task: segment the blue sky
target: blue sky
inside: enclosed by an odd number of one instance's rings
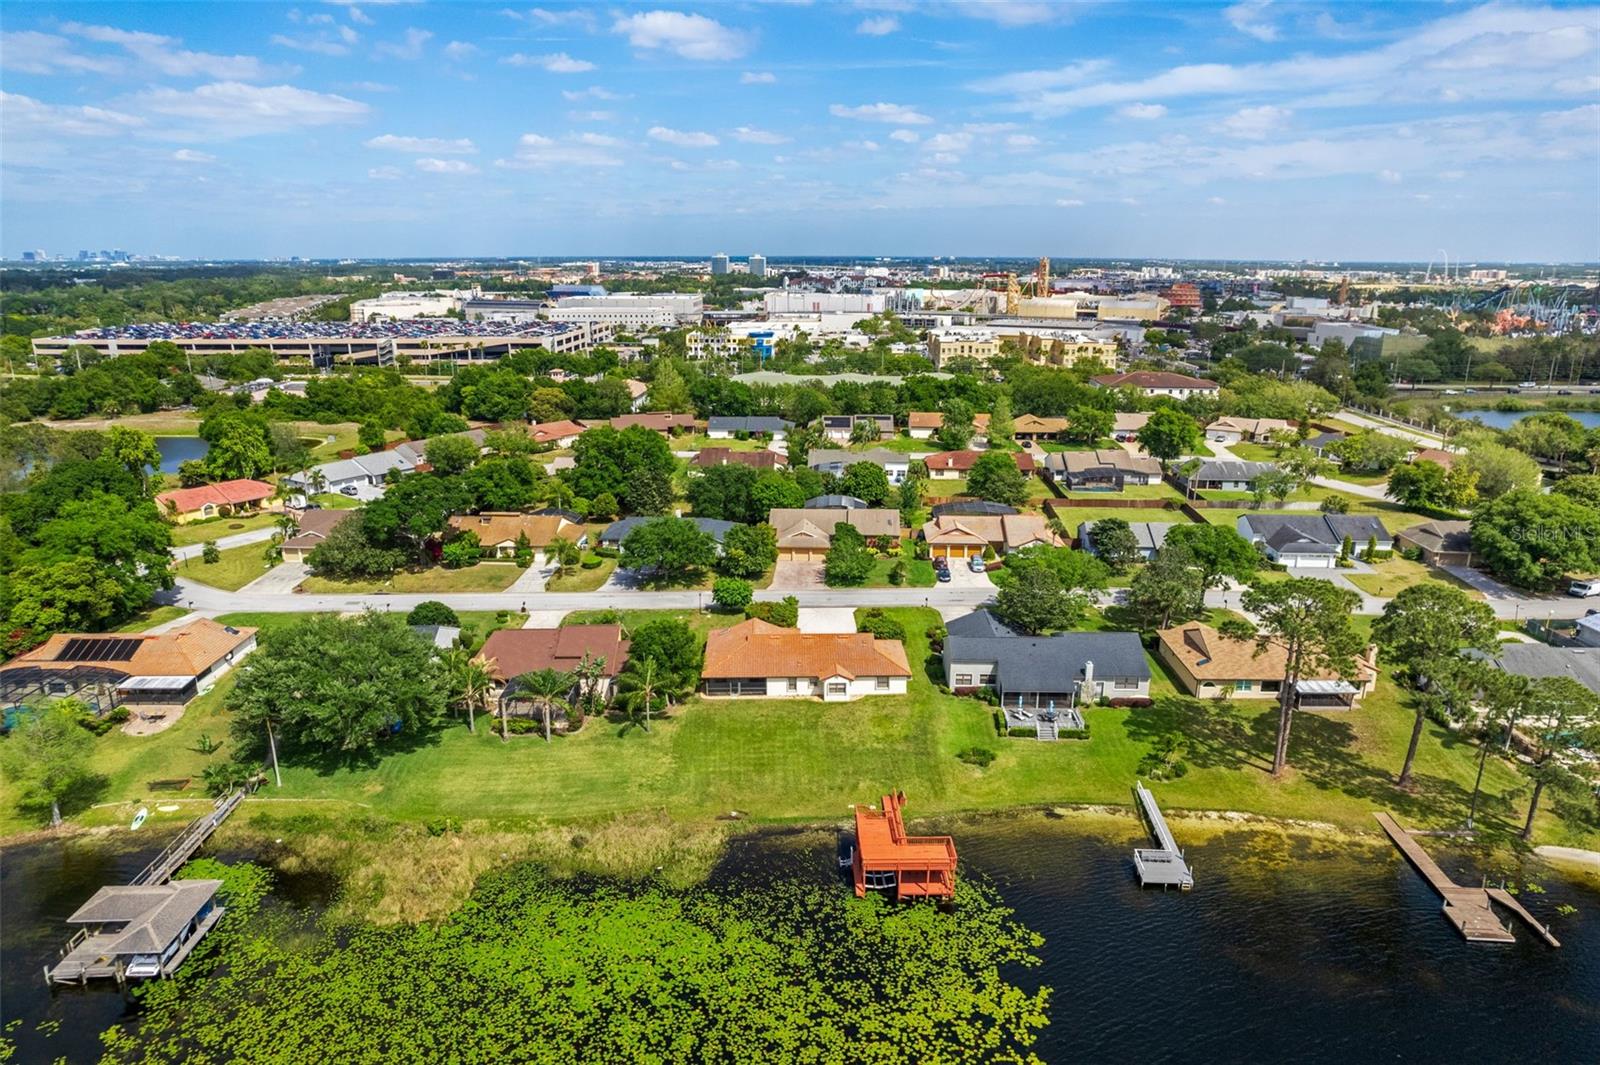
[[[908,1],[514,6],[459,3],[11,3],[0,44],[0,236],[4,252],[110,247],[191,256],[706,254],[1010,255],[1355,259],[1571,260],[1600,258],[1600,10],[1593,5],[1280,3],[1188,4]]]

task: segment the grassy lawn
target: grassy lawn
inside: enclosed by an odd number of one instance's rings
[[[300,590],[307,593],[355,594],[382,593],[458,593],[503,591],[524,572],[510,562],[484,562],[474,566],[455,569],[436,567],[416,571],[402,570],[387,580],[347,582],[312,576],[301,583]]]
[[[1279,456],[1279,450],[1270,446],[1249,442],[1225,445],[1238,459],[1246,461],[1269,462],[1276,462]]]
[[[175,606],[160,606],[146,609],[122,625],[111,631],[127,633],[139,633],[186,615],[189,611],[184,608]]]
[[[1111,518],[1132,522],[1168,522],[1186,524],[1191,520],[1177,508],[1098,508],[1091,505],[1078,506],[1075,498],[1072,506],[1052,509],[1063,527],[1074,536],[1080,524],[1087,522],[1091,525],[1100,520]],[[1210,512],[1201,511],[1209,516]]]
[[[1431,580],[1456,585],[1473,598],[1480,599],[1484,598],[1482,593],[1441,571],[1435,571],[1421,563],[1396,556],[1373,565],[1373,573],[1344,573],[1351,582],[1367,594],[1384,598],[1391,598],[1403,589]]]
[[[967,495],[967,478],[935,479],[930,478],[925,484],[924,498],[946,498]],[[1041,477],[1029,476],[1024,478],[1028,494],[1028,500],[1039,500],[1055,498],[1054,493]]]
[[[552,592],[582,592],[593,591],[601,587],[610,577],[616,567],[617,559],[586,554],[585,559],[598,559],[601,565],[592,569],[577,568],[570,574],[553,576],[546,584],[546,590]]]
[[[356,509],[362,506],[361,500],[336,493],[324,493],[312,497],[311,499],[320,509]]]
[[[1288,773],[1276,780],[1267,772],[1277,709],[1269,702],[1206,703],[1169,696],[1165,677],[1157,681],[1155,707],[1087,710],[1091,738],[1050,744],[996,737],[989,706],[939,693],[930,675],[925,631],[937,618],[931,610],[899,609],[914,673],[908,696],[827,705],[815,700],[692,699],[646,733],[598,718],[550,745],[530,736],[505,745],[482,728],[475,736],[455,721],[428,735],[399,738],[378,762],[286,758],[283,790],[271,788],[245,807],[245,819],[269,810],[297,809],[418,821],[441,817],[573,823],[656,811],[690,823],[738,809],[757,821],[843,820],[850,806],[898,785],[914,797],[918,816],[1032,805],[1083,803],[1126,805],[1140,759],[1164,736],[1181,736],[1189,774],[1161,785],[1163,806],[1172,809],[1234,810],[1334,824],[1371,832],[1373,810],[1388,809],[1409,825],[1453,827],[1464,817],[1478,751],[1435,724],[1426,726],[1417,760],[1415,792],[1399,792],[1393,785],[1411,727],[1413,711],[1387,681],[1353,713],[1297,714]],[[151,780],[199,775],[209,758],[225,757],[230,745],[223,705],[232,674],[164,734],[134,739],[115,731],[96,740],[91,762],[105,778],[101,802],[149,800]],[[1489,833],[1502,837],[1515,827],[1526,800],[1523,779],[1497,756],[1488,762],[1481,818]],[[1594,828],[1557,820],[1553,801],[1539,819],[1538,841],[1595,847],[1600,835]],[[16,813],[13,791],[0,790],[0,827],[15,831],[38,823]],[[118,806],[90,810],[69,808],[74,821],[121,823],[131,810]],[[956,759],[956,752],[975,746],[998,752],[994,763],[982,771]],[[739,620],[736,615],[681,614],[701,633]],[[202,756],[195,747],[202,732],[224,741],[221,755]],[[622,621],[635,626],[654,614],[626,611]],[[193,805],[165,820],[194,816]]]
[[[897,561],[904,561],[908,570],[902,587],[933,587],[937,582],[931,561],[916,559],[911,541],[905,541],[898,556],[876,559],[872,573],[865,583],[865,587],[893,587],[888,575]]]
[[[114,418],[87,418],[75,420],[42,421],[53,428],[67,430],[73,429],[104,430],[114,425],[137,429],[154,436],[197,436],[201,417],[195,413],[159,411],[119,416]]]
[[[1330,479],[1341,480],[1366,486],[1374,486],[1386,484],[1388,479],[1388,472],[1357,471],[1341,469],[1335,469],[1327,475]]]
[[[669,443],[673,451],[697,451],[713,447],[725,448],[732,451],[749,452],[760,451],[769,449],[770,442],[765,440],[749,439],[744,440],[734,439],[712,439],[703,434],[687,434],[670,437]]]
[[[206,564],[198,556],[173,563],[176,576],[226,590],[237,590],[264,574],[272,567],[263,557],[268,545],[264,543],[255,543],[221,550],[219,561],[213,564]]]
[[[241,517],[212,519],[207,521],[175,525],[172,529],[172,541],[174,546],[186,546],[254,530],[274,527],[279,515],[271,513],[260,513]]]

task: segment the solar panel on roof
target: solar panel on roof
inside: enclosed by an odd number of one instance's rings
[[[95,662],[106,661],[126,661],[132,658],[142,641],[136,638],[116,637],[73,637],[66,642],[58,658],[63,661]]]

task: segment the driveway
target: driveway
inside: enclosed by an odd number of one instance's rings
[[[309,574],[309,568],[305,563],[285,561],[274,567],[258,578],[238,590],[242,592],[270,594],[291,593]]]
[[[773,577],[769,589],[777,591],[792,591],[826,587],[823,577],[824,563],[804,561],[778,561],[775,566]]]
[[[534,610],[529,612],[528,618],[522,627],[526,629],[548,629],[560,627],[561,622],[569,611],[561,609],[554,610]]]
[[[799,609],[797,628],[802,633],[855,633],[856,627],[853,608],[808,607]]]
[[[1520,593],[1497,581],[1477,569],[1464,566],[1445,566],[1441,568],[1452,576],[1484,594],[1486,598],[1493,600],[1525,599],[1535,598],[1524,593]]]
[[[547,580],[553,571],[553,567],[541,567],[537,565],[531,565],[519,575],[515,581],[507,587],[506,592],[518,594],[543,593]]]
[[[993,589],[994,585],[988,574],[972,572],[966,560],[950,560],[949,567],[951,581],[945,586],[954,588]]]

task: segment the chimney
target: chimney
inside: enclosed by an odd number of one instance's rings
[[[1083,685],[1084,699],[1092,701],[1095,697],[1094,689],[1095,673],[1093,660],[1085,660],[1083,671],[1084,675]]]

